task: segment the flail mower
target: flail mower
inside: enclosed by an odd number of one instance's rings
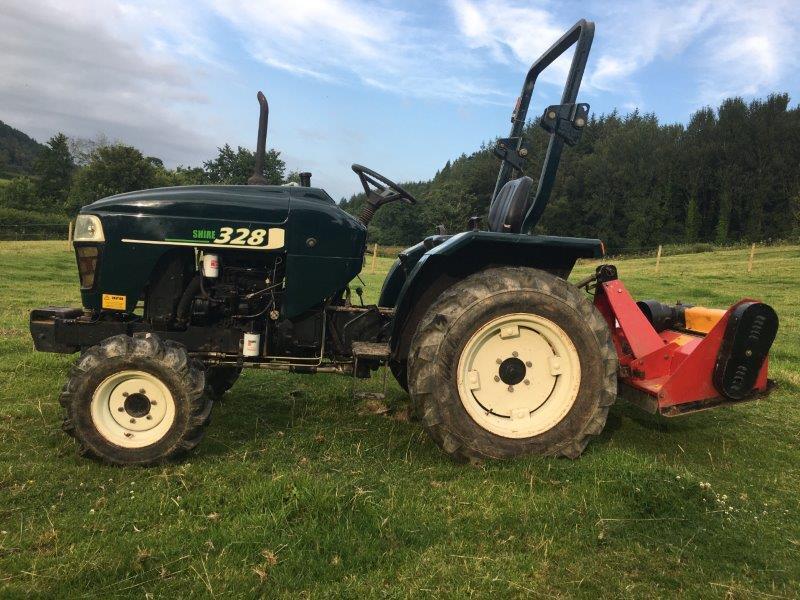
[[[263,172],[269,106],[262,93],[255,173],[247,186],[194,186],[143,190],[101,199],[81,209],[73,234],[83,307],[49,307],[32,310],[29,326],[37,351],[80,353],[60,396],[66,432],[75,437],[83,454],[115,464],[149,464],[175,458],[198,444],[210,419],[214,399],[229,390],[245,367],[303,373],[337,373],[362,379],[386,363],[410,397],[414,413],[442,451],[461,460],[510,457],[531,453],[577,457],[603,426],[619,391],[649,411],[671,416],[754,398],[768,390],[767,355],[779,324],[774,310],[756,300],[744,300],[724,311],[632,299],[612,265],[600,265],[593,276],[575,285],[566,281],[578,259],[600,259],[605,254],[600,240],[531,235],[548,202],[563,148],[578,143],[589,116],[589,106],[576,100],[594,34],[594,24],[581,19],[531,66],[512,115],[511,135],[498,141],[495,151],[502,163],[484,227],[475,216],[460,233],[432,235],[401,253],[387,275],[377,306],[351,301],[350,283],[362,270],[368,227],[375,212],[390,202],[417,203],[412,193],[361,164],[352,167],[364,188],[365,204],[358,219],[344,212],[324,190],[311,186],[308,172],[297,186],[266,185]],[[560,104],[547,107],[538,122],[551,136],[537,184],[525,174],[529,152],[522,134],[538,74],[574,45],[574,53]]]

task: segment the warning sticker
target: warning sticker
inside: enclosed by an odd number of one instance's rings
[[[126,308],[126,296],[122,295],[104,294],[102,296],[102,309],[120,310],[124,311]]]

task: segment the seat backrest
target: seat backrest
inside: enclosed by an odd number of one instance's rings
[[[530,177],[523,176],[517,179],[510,180],[503,186],[491,205],[488,217],[488,226],[490,231],[496,232],[519,233],[531,202],[530,193],[533,181]]]

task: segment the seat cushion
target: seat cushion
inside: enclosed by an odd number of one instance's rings
[[[488,217],[488,226],[490,231],[499,232],[519,233],[526,215],[531,203],[530,192],[533,181],[530,177],[524,176],[510,181],[503,186],[491,205]]]

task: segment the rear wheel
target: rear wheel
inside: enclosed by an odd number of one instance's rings
[[[509,267],[483,270],[446,291],[423,318],[412,342],[409,365],[409,382],[413,405],[429,434],[444,451],[458,459],[506,458],[525,454],[561,455],[575,458],[581,454],[591,437],[602,432],[610,405],[615,401],[617,360],[606,322],[582,293],[562,279],[535,269]]]
[[[189,358],[183,346],[170,342],[163,342],[154,334],[132,337],[122,335],[114,336],[87,350],[78,360],[60,396],[60,402],[65,409],[64,430],[77,439],[81,454],[115,464],[126,465],[146,465],[173,459],[194,448],[202,439],[205,426],[209,423],[213,400],[206,392],[204,371],[201,363]]]

